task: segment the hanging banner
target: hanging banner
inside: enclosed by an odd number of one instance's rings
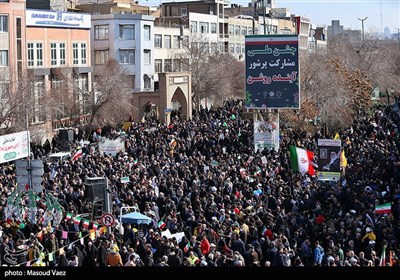
[[[299,57],[298,53],[299,39],[298,35],[247,35],[245,39],[246,91],[246,97],[245,106],[250,109],[254,108],[261,109],[269,108],[280,109],[286,108],[295,109],[300,109],[299,62]]]
[[[28,157],[28,145],[30,141],[29,131],[21,131],[23,132],[14,133],[0,136],[0,163],[2,163],[14,160]]]
[[[261,151],[265,148],[269,150],[275,149],[275,151],[279,151],[279,122],[275,121],[254,121],[254,141],[255,153],[259,150]]]
[[[124,153],[125,151],[125,143],[124,139],[120,137],[116,139],[112,140],[104,137],[100,137],[98,144],[99,152],[102,154],[106,153],[105,154],[114,156],[118,153],[120,152]]]
[[[325,180],[338,181],[340,178],[340,160],[341,140],[325,139],[318,139],[318,180]]]

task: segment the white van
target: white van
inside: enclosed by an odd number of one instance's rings
[[[69,152],[60,152],[56,153],[50,154],[46,157],[46,163],[49,165],[55,164],[59,162],[60,160],[62,161],[71,159],[71,153]]]

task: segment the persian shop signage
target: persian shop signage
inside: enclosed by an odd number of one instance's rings
[[[56,11],[29,10],[26,10],[26,25],[29,26],[55,27],[63,28],[91,29],[91,19],[90,14],[76,13]]]

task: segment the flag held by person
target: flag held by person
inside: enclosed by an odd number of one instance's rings
[[[340,138],[340,137],[339,133],[336,133],[334,137],[334,140],[339,140]]]
[[[383,245],[381,256],[379,264],[379,266],[386,266],[386,245]]]
[[[315,175],[315,171],[314,166],[316,165],[313,161],[314,157],[314,153],[311,151],[301,148],[293,146],[289,146],[290,152],[290,165],[292,170],[296,172],[300,172],[304,176],[307,172],[311,175]]]
[[[166,228],[166,223],[164,221],[160,220],[157,225],[159,229],[161,229],[162,230],[165,226]]]
[[[81,156],[82,158],[83,153],[82,149],[79,145],[79,147],[77,147],[73,156],[71,160],[74,161],[80,158]]]
[[[375,212],[376,214],[380,214],[391,213],[391,203],[384,203],[386,204],[376,205],[375,208]]]

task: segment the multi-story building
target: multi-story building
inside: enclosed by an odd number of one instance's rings
[[[327,49],[327,43],[326,39],[327,29],[324,27],[318,27],[314,25],[310,25],[310,30],[308,50],[311,53],[322,53],[326,51]]]
[[[340,24],[340,20],[331,20],[331,25],[327,27],[327,33],[328,39],[332,39],[335,37],[339,36],[343,36],[351,40],[359,40],[361,37],[361,30],[344,29],[344,27]]]
[[[159,80],[158,73],[188,71],[188,55],[190,51],[189,46],[189,29],[182,26],[173,26],[163,25],[160,21],[156,21],[154,28],[154,75],[155,89],[159,89]]]
[[[92,70],[90,53],[91,47],[90,35],[91,19],[89,14],[64,12],[58,11],[32,10],[27,9],[26,14],[26,66],[32,82],[32,103],[31,122],[48,136],[55,127],[68,126],[73,120],[74,124],[85,122],[85,117],[88,113],[85,105],[90,97],[92,79],[91,74]],[[49,96],[54,96],[61,92],[60,96],[71,95],[77,110],[72,116],[68,108],[72,104],[61,104],[56,113],[52,113],[53,127],[49,126],[49,112],[43,109]]]
[[[0,99],[6,92],[14,87],[23,73],[25,68],[26,53],[25,42],[25,0],[0,0]]]
[[[228,28],[229,17],[225,13],[225,8],[230,2],[226,0],[209,0],[211,1],[202,0],[200,1],[171,2],[161,3],[161,9],[160,20],[164,22],[170,22],[177,23],[181,25],[189,25],[191,30],[190,29],[191,36],[199,37],[206,38],[210,44],[210,50],[213,49],[216,43],[217,48],[222,52],[227,52],[229,43]]]
[[[154,85],[154,17],[146,15],[124,14],[102,14],[92,16],[92,28],[91,32],[92,42],[92,54],[94,65],[94,75],[99,72],[108,59],[114,59],[120,63],[126,70],[129,77],[127,80],[130,82],[134,91],[154,91]]]

